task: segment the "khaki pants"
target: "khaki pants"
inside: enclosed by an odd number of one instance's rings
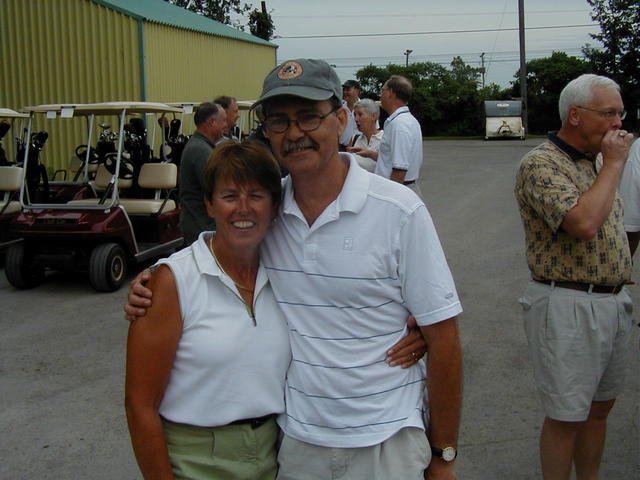
[[[425,432],[418,428],[408,427],[402,429],[382,443],[368,447],[356,448],[332,448],[318,446],[299,441],[284,435],[278,456],[279,469],[277,480],[389,480],[393,479],[412,480],[423,480],[423,474],[431,459],[431,451]]]
[[[587,419],[592,402],[615,399],[622,390],[626,371],[631,359],[631,351],[629,347],[633,306],[626,289],[617,294],[590,293],[548,285],[531,280],[520,302],[524,312],[524,323],[536,382],[546,417],[561,421],[583,421]]]
[[[219,427],[200,427],[175,423],[162,419],[175,480],[275,480],[277,468],[276,457],[276,448],[279,430],[274,418],[255,429],[248,425],[231,425]]]

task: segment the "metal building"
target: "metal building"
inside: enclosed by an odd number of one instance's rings
[[[0,43],[2,50],[0,57],[0,106],[17,110],[27,105],[135,100],[162,102],[189,101],[206,101],[223,94],[246,100],[258,98],[265,74],[276,65],[276,45],[249,34],[167,3],[163,0],[1,0],[0,5]],[[51,136],[42,157],[49,170],[66,169],[71,154],[85,130],[84,122],[71,118],[64,127]],[[35,125],[46,130],[46,125]]]

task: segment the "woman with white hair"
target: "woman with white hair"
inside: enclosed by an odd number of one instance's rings
[[[383,131],[378,128],[379,108],[378,103],[370,99],[363,99],[356,102],[354,106],[354,113],[359,132],[351,139],[350,145],[346,150],[355,156],[360,166],[370,172],[374,172],[378,155],[378,151],[382,140]]]

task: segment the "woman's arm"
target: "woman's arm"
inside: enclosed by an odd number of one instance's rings
[[[173,479],[172,471],[159,411],[159,407],[167,385],[182,331],[182,323],[177,292],[173,274],[167,266],[161,266],[153,275],[148,284],[154,295],[153,305],[147,309],[146,314],[130,324],[127,347],[125,394],[125,403],[128,422],[134,452],[141,471],[145,479]]]

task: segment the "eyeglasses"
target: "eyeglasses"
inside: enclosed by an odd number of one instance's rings
[[[604,111],[593,109],[586,107],[576,105],[576,107],[582,109],[594,112],[604,118],[608,120],[612,120],[616,117],[620,117],[620,120],[625,120],[627,113],[625,110],[618,111],[614,110],[608,110]]]
[[[291,120],[287,115],[280,115],[270,116],[264,119],[264,125],[266,129],[274,133],[283,133],[288,130],[292,122],[295,122],[299,129],[304,132],[308,132],[316,130],[321,124],[324,119],[338,110],[341,106],[340,105],[324,115],[311,112],[305,113],[301,113],[295,120]]]

